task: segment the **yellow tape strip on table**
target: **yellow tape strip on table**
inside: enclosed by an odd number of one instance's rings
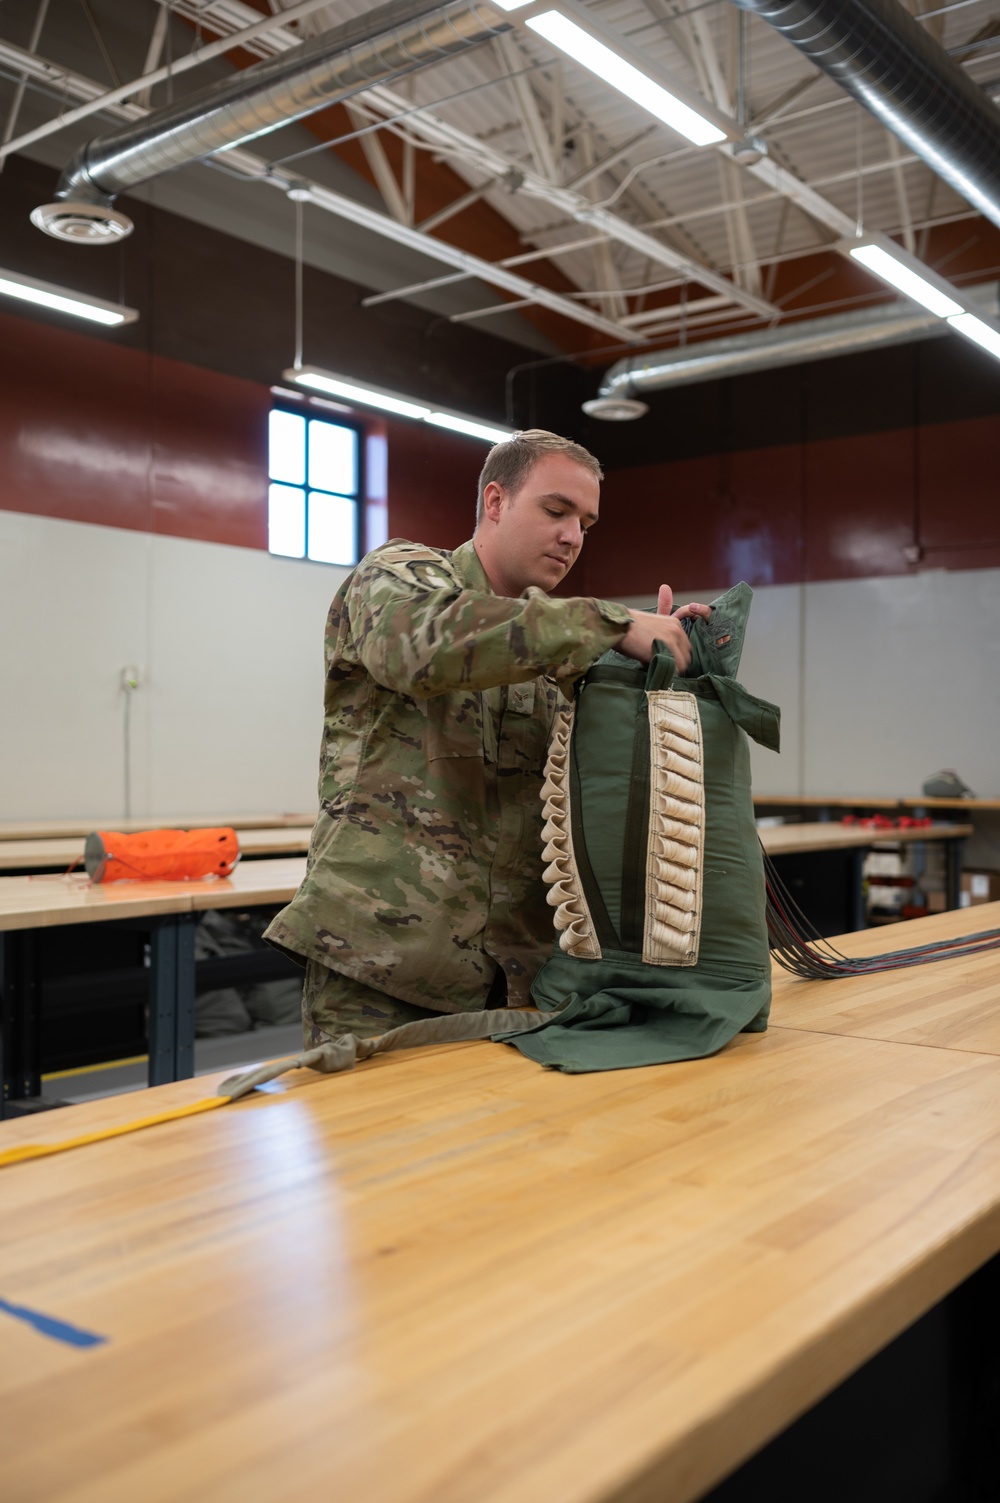
[[[230,1097],[212,1097],[179,1107],[137,1119],[126,1123],[46,1144],[28,1143],[0,1151],[0,1168],[17,1163],[55,1154],[124,1135],[153,1126],[195,1115],[228,1104]]]

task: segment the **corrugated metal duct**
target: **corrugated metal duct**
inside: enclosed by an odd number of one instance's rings
[[[614,416],[610,408],[602,415],[599,402],[639,396],[655,390],[736,375],[925,338],[949,332],[943,321],[907,303],[805,321],[763,331],[734,336],[622,359],[606,371],[597,402],[586,407],[592,416]]]
[[[897,0],[733,0],[741,8],[760,16],[819,68],[849,92],[972,205],[1000,227],[1000,113],[990,99]]]
[[[461,0],[442,6],[439,0],[395,0],[282,54],[136,122],[91,141],[68,163],[56,192],[57,203],[35,211],[32,219],[50,234],[79,241],[106,241],[117,219],[119,236],[132,228],[124,216],[109,210],[115,195],[164,172],[248,142],[379,83],[385,83],[460,52],[510,28],[490,7]],[[87,205],[93,206],[93,233],[88,234]]]

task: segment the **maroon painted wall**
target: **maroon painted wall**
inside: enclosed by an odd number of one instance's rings
[[[0,312],[0,508],[252,548],[267,547],[267,415],[273,402],[268,386]],[[480,442],[400,420],[373,420],[372,429],[387,434],[389,533],[453,547],[472,533],[477,477],[486,449]]]
[[[583,588],[599,597],[652,593],[663,580],[683,586],[726,586],[742,578],[754,585],[911,573],[921,569],[1000,567],[1000,415],[692,458],[611,471],[603,486],[601,521],[583,560]]]
[[[272,400],[266,387],[0,312],[0,504],[4,509],[263,549],[267,536],[267,415]]]
[[[611,597],[650,594],[664,578],[679,586],[721,586],[743,578],[756,585],[911,572],[918,569],[1000,567],[1000,413],[689,457],[611,470],[604,485],[602,520],[571,580],[572,590]],[[255,548],[266,548],[266,416],[272,402],[268,386],[0,311],[0,508]],[[401,420],[378,418],[371,425],[388,438],[388,533],[451,548],[472,534],[477,474],[486,448],[474,440]]]
[[[389,522],[390,536],[399,536],[451,549],[471,537],[474,530],[478,475],[489,449],[485,443],[452,435],[427,425],[397,420],[388,424]]]

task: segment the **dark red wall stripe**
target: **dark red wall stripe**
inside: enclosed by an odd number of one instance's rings
[[[273,401],[268,387],[164,357],[154,356],[0,312],[0,508],[78,521],[260,549],[267,547],[267,416]],[[451,547],[471,535],[478,472],[486,451],[483,443],[391,418],[376,425],[388,433],[389,535],[405,535]]]
[[[689,587],[727,585],[742,579],[761,585],[909,573],[932,567],[956,569],[1000,567],[1000,417],[990,417],[710,456],[614,471],[604,481],[600,526],[587,545],[583,569],[586,592],[609,597],[652,593],[662,581]]]
[[[1000,415],[703,456],[612,471],[605,481],[600,524],[570,582],[572,590],[613,597],[652,593],[663,579],[680,586],[724,585],[743,578],[756,585],[906,573],[929,567],[1000,567]],[[259,549],[266,547],[266,419],[272,400],[267,386],[0,312],[0,508]],[[378,420],[388,439],[388,533],[453,548],[473,532],[477,475],[487,451],[479,442],[402,420]]]
[[[0,313],[0,505],[11,510],[255,548],[266,548],[266,435],[270,393],[260,385],[30,321]]]

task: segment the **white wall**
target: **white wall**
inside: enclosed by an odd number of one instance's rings
[[[928,571],[916,575],[757,588],[739,677],[749,690],[782,708],[782,754],[753,747],[754,786],[757,793],[820,795],[918,796],[924,779],[945,766],[955,768],[979,797],[1000,797],[1000,570]],[[676,601],[711,600],[718,590],[677,591]]]
[[[131,664],[143,667],[143,684],[133,698],[132,807],[136,816],[231,815],[315,808],[323,687],[323,629],[328,606],[346,570],[273,557],[263,552],[0,511],[0,819],[77,818],[112,819],[124,814],[124,704],[120,670]]]
[[[324,619],[345,571],[241,549],[0,511],[0,819],[75,818],[113,819],[123,814],[123,667],[136,663],[145,679],[133,702],[133,811],[138,817],[279,812],[314,808],[322,708]],[[925,777],[942,767],[954,766],[980,796],[1000,796],[1000,569],[758,588],[740,676],[746,687],[783,708],[782,755],[754,748],[755,787],[759,793],[917,795]],[[704,589],[676,597],[709,599],[718,592]]]

